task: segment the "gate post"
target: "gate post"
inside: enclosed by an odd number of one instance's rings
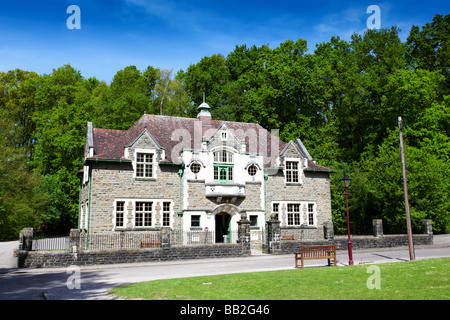
[[[424,219],[423,221],[422,219],[423,232],[424,234],[433,235],[433,233],[432,220],[428,219]]]
[[[166,249],[170,248],[170,228],[168,227],[162,227],[161,230],[161,248]]]
[[[70,230],[69,239],[69,250],[73,253],[77,253],[79,250],[80,252],[80,237],[81,233],[80,229],[72,229]]]
[[[334,232],[333,225],[332,221],[325,221],[323,225],[324,229],[324,239],[331,240],[335,239],[334,238]]]
[[[383,228],[382,219],[374,219],[372,220],[373,224],[373,233],[375,237],[383,236]]]
[[[241,216],[241,220],[237,221],[238,227],[238,240],[242,247],[242,250],[244,255],[246,254],[250,255],[251,250],[250,247],[250,222],[247,218],[247,214],[242,212]]]
[[[33,228],[23,228],[20,233],[19,238],[19,250],[27,251],[31,251],[32,249],[33,232]]]
[[[276,219],[276,215],[271,215],[271,217],[269,221],[267,221],[268,243],[267,247],[269,253],[273,253],[276,254],[281,253],[281,236],[280,221]]]

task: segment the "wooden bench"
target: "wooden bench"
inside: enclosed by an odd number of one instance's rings
[[[161,246],[160,241],[153,241],[145,242],[141,241],[140,246],[140,248],[159,248]]]
[[[336,266],[336,245],[329,245],[307,246],[301,246],[301,252],[295,252],[295,268],[298,268],[298,261],[301,260],[301,268],[305,267],[304,266],[304,260],[321,259],[328,259],[328,265],[331,265],[330,259],[334,259],[334,266]]]
[[[285,236],[281,237],[281,239],[282,241],[287,240],[294,240],[294,235],[290,235],[292,236]]]

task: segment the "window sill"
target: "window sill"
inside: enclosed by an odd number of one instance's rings
[[[113,231],[150,231],[160,231],[161,229],[161,227],[158,227],[151,226],[147,227],[114,227]]]
[[[317,226],[311,225],[293,225],[295,226],[290,225],[289,226],[285,226],[280,228],[287,229],[317,229]]]
[[[133,178],[136,180],[134,181],[156,181],[156,178],[150,178],[138,177]]]
[[[301,186],[304,184],[301,182],[285,182],[285,185],[288,186]]]

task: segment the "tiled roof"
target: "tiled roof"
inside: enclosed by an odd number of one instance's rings
[[[187,118],[167,116],[149,115],[145,114],[132,126],[127,130],[117,130],[93,128],[93,138],[94,156],[88,159],[109,160],[129,160],[124,158],[124,148],[129,146],[146,130],[148,131],[161,148],[165,150],[166,157],[164,162],[172,163],[178,161],[171,158],[172,149],[182,141],[184,146],[195,149],[200,149],[202,137],[209,140],[216,130],[224,123],[231,129],[239,140],[245,139],[247,151],[255,151],[275,159],[285,147],[287,144],[280,140],[258,124],[213,120],[210,121],[210,125],[202,125],[202,121],[196,118]],[[272,138],[275,145],[279,144],[273,155],[271,151],[272,142]],[[273,165],[276,161],[269,161],[265,160],[265,166]],[[308,164],[313,167],[329,169],[315,165],[311,160]],[[190,141],[186,141],[190,137]]]

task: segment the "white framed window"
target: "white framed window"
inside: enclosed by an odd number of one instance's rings
[[[315,224],[315,216],[316,218],[315,209],[315,204],[313,203],[308,203],[307,218],[307,225],[312,226],[316,225]]]
[[[115,222],[115,226],[118,227],[124,227],[125,208],[125,202],[123,201],[117,201],[116,204]]]
[[[141,179],[147,179],[151,180],[156,178],[156,170],[157,166],[156,151],[147,149],[135,149],[134,152],[133,166],[134,170],[134,178]]]
[[[113,230],[116,229],[120,230],[126,227],[139,228],[170,227],[171,226],[174,207],[172,199],[144,199],[140,198],[136,199],[122,198],[118,198],[114,200],[114,207],[112,217]],[[132,226],[127,225],[127,214],[128,210],[132,210]]]
[[[135,227],[150,227],[152,226],[153,216],[152,218],[153,212],[153,202],[136,202],[135,215]]]
[[[279,208],[280,204],[278,203],[273,203],[272,206],[272,214],[275,214],[276,219],[279,220]]]
[[[299,162],[297,161],[286,161],[285,170],[285,175],[286,183],[298,183],[300,182],[299,177]]]
[[[220,151],[215,151],[214,154],[214,162],[217,163],[233,163],[233,153],[228,151],[222,150]]]
[[[200,225],[200,220],[201,216],[199,215],[192,215],[191,218],[191,228],[198,228],[202,225]]]
[[[288,203],[287,208],[287,225],[290,226],[300,226],[301,224],[301,210],[300,212],[301,205],[297,203]]]
[[[154,154],[150,153],[137,153],[136,156],[136,177],[143,178],[153,178],[153,158]]]
[[[170,226],[171,205],[171,202],[163,202],[163,216],[162,225],[163,227],[167,227]]]
[[[221,140],[223,141],[227,141],[228,135],[229,134],[225,131],[222,131],[221,134]]]

